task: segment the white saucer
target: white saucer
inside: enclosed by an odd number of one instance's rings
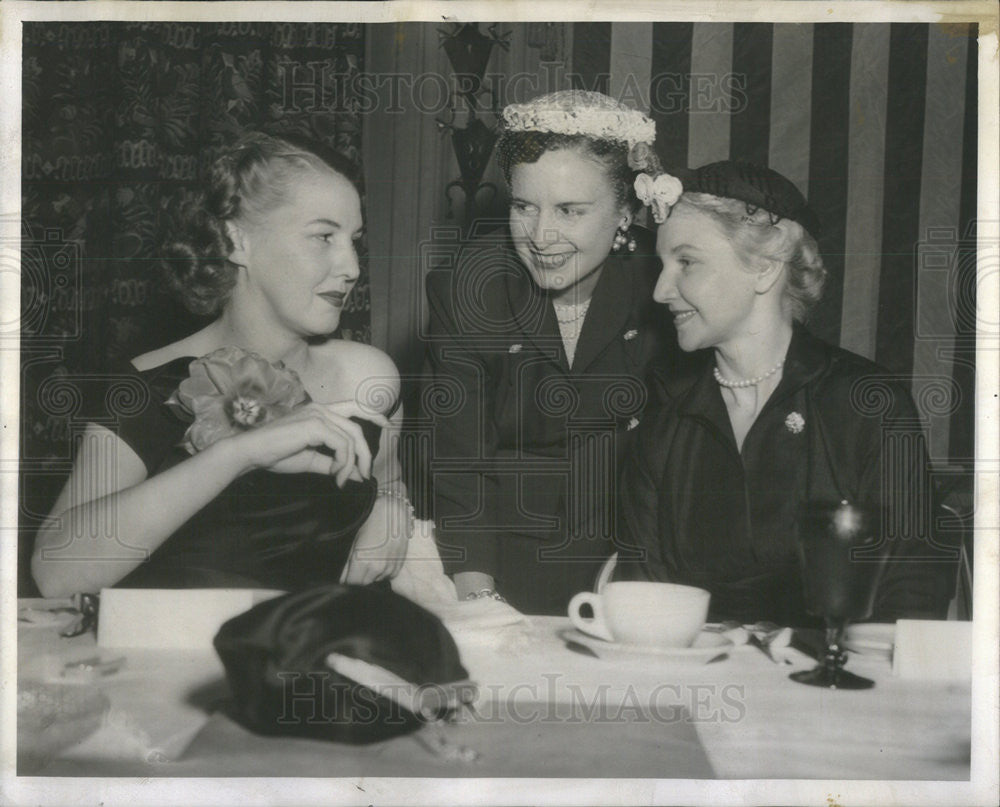
[[[559,636],[563,641],[576,643],[590,649],[600,658],[640,657],[644,659],[658,658],[682,661],[707,661],[713,657],[732,649],[735,645],[730,639],[716,632],[706,631],[700,632],[690,647],[658,647],[611,642],[588,635],[574,628],[567,628],[559,631]]]

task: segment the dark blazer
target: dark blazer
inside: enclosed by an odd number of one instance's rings
[[[811,624],[803,596],[795,535],[799,503],[812,499],[853,502],[886,509],[882,538],[891,542],[892,553],[876,598],[874,619],[889,622],[901,617],[944,618],[954,579],[954,550],[939,546],[933,527],[933,491],[920,420],[908,391],[884,369],[860,356],[826,344],[796,325],[779,384],[738,450],[722,396],[712,373],[714,357],[706,351],[701,369],[663,380],[656,386],[662,400],[647,413],[623,472],[617,579],[667,580],[699,586],[712,592],[711,615],[713,619],[772,620],[785,625]]]
[[[494,575],[498,589],[516,608],[535,613],[562,613],[572,593],[591,586],[602,561],[611,553],[617,475],[627,438],[641,416],[648,397],[647,375],[652,365],[667,363],[674,331],[650,296],[659,268],[650,233],[642,233],[635,254],[610,255],[601,274],[578,342],[573,367],[569,367],[550,298],[536,287],[504,232],[480,239],[464,249],[453,266],[431,271],[428,280],[427,387],[421,395],[433,433],[431,469],[435,520],[440,551],[447,572],[479,571]]]

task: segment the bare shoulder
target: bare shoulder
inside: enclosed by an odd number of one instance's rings
[[[353,399],[382,413],[386,413],[394,407],[400,391],[399,373],[392,359],[384,352],[370,345],[346,340],[331,340],[312,349],[312,358],[315,372],[307,382],[307,388],[316,400],[331,401]]]

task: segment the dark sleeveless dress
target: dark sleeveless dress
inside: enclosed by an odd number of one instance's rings
[[[284,474],[258,469],[236,478],[218,496],[190,518],[117,586],[137,588],[256,587],[292,590],[337,581],[345,565],[356,534],[371,512],[379,484],[373,477],[362,482],[348,481],[339,489],[333,477],[312,473]],[[164,403],[186,376],[193,357],[182,357],[151,370],[139,372],[130,363],[123,371],[141,380],[149,394],[147,405],[137,414],[118,418],[118,436],[138,454],[152,477],[191,456],[180,444],[188,424]],[[374,458],[378,448],[381,429],[371,422],[358,419]],[[128,535],[118,536],[127,545]]]

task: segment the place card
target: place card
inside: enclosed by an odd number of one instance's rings
[[[893,674],[905,678],[965,680],[971,678],[972,650],[972,623],[960,621],[907,620],[899,619],[896,624],[893,658]]]
[[[98,646],[120,648],[162,648],[212,650],[214,637],[223,623],[258,604],[284,592],[261,589],[104,589],[101,593],[97,634]]]

